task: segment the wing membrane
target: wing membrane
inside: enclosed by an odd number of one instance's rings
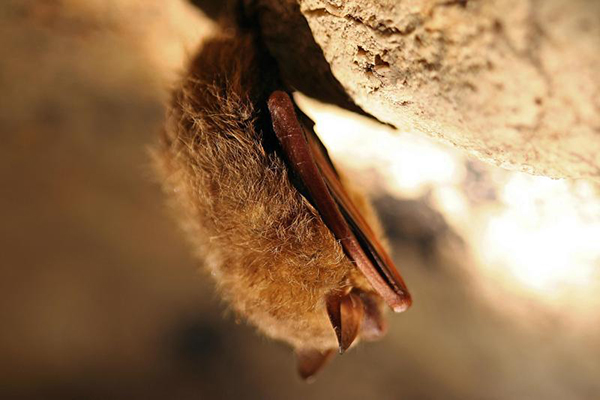
[[[411,297],[402,278],[390,258],[377,239],[372,230],[346,192],[322,144],[312,129],[304,129],[296,114],[294,104],[286,92],[276,91],[271,94],[268,103],[274,130],[289,163],[302,182],[324,222],[340,242],[347,256],[355,263],[374,288],[394,311],[399,312],[406,310],[411,305]]]

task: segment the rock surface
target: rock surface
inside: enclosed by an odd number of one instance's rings
[[[310,46],[289,46],[294,43],[315,41],[319,46],[331,72],[354,102],[381,121],[391,124],[401,130],[415,130],[452,144],[485,161],[505,167],[556,178],[589,178],[600,181],[600,26],[600,3],[594,0],[546,0],[443,1],[435,0],[258,0],[263,32],[271,48],[297,87],[319,80],[328,73],[322,65],[317,68],[303,61],[316,58]],[[311,31],[303,29],[298,17],[304,17]],[[331,97],[329,92],[316,97]]]

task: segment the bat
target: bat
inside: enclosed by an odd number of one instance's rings
[[[361,340],[377,340],[386,333],[385,304],[398,313],[411,306],[411,297],[404,282],[379,239],[381,231],[373,210],[363,195],[353,189],[332,163],[326,150],[313,130],[313,122],[297,108],[279,77],[276,64],[253,34],[238,32],[213,38],[204,43],[173,96],[159,144],[154,153],[165,190],[178,214],[180,223],[198,256],[212,275],[224,299],[234,311],[269,337],[286,342],[295,349],[300,377],[310,380],[337,352],[342,353]]]

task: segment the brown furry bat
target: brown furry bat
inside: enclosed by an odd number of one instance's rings
[[[236,36],[221,36],[206,42],[192,63],[173,99],[166,126],[156,153],[166,190],[172,197],[180,215],[180,220],[197,253],[214,277],[220,290],[233,309],[268,336],[288,343],[296,349],[301,377],[307,378],[315,374],[337,349],[344,351],[360,338],[374,340],[385,334],[384,299],[398,312],[410,306],[410,298],[401,279],[378,244],[365,220],[379,233],[379,226],[370,207],[363,197],[353,192],[347,195],[333,166],[320,170],[326,176],[327,194],[314,188],[310,177],[303,172],[304,158],[296,159],[299,150],[285,143],[289,129],[312,131],[311,122],[295,108],[291,99],[284,93],[275,64],[252,35],[236,33]],[[316,149],[316,166],[329,162],[325,150]],[[318,139],[306,140],[299,134],[301,151],[314,146]],[[377,285],[392,285],[386,296]],[[330,215],[322,211],[322,206],[332,208]],[[368,230],[366,234],[354,234],[361,228]],[[352,250],[352,246],[368,248],[372,250]]]

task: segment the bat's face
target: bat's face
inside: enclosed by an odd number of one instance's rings
[[[274,92],[269,97],[257,96],[261,73],[252,39],[239,38],[207,42],[175,96],[161,144],[157,152],[167,191],[180,211],[181,221],[198,254],[214,277],[223,296],[235,310],[268,336],[287,342],[297,350],[300,374],[306,378],[315,373],[336,350],[344,351],[360,339],[374,340],[385,334],[384,303],[401,312],[410,305],[410,297],[401,279],[378,240],[378,225],[368,204],[362,196],[346,187],[308,124],[296,115],[291,99],[284,92]]]

